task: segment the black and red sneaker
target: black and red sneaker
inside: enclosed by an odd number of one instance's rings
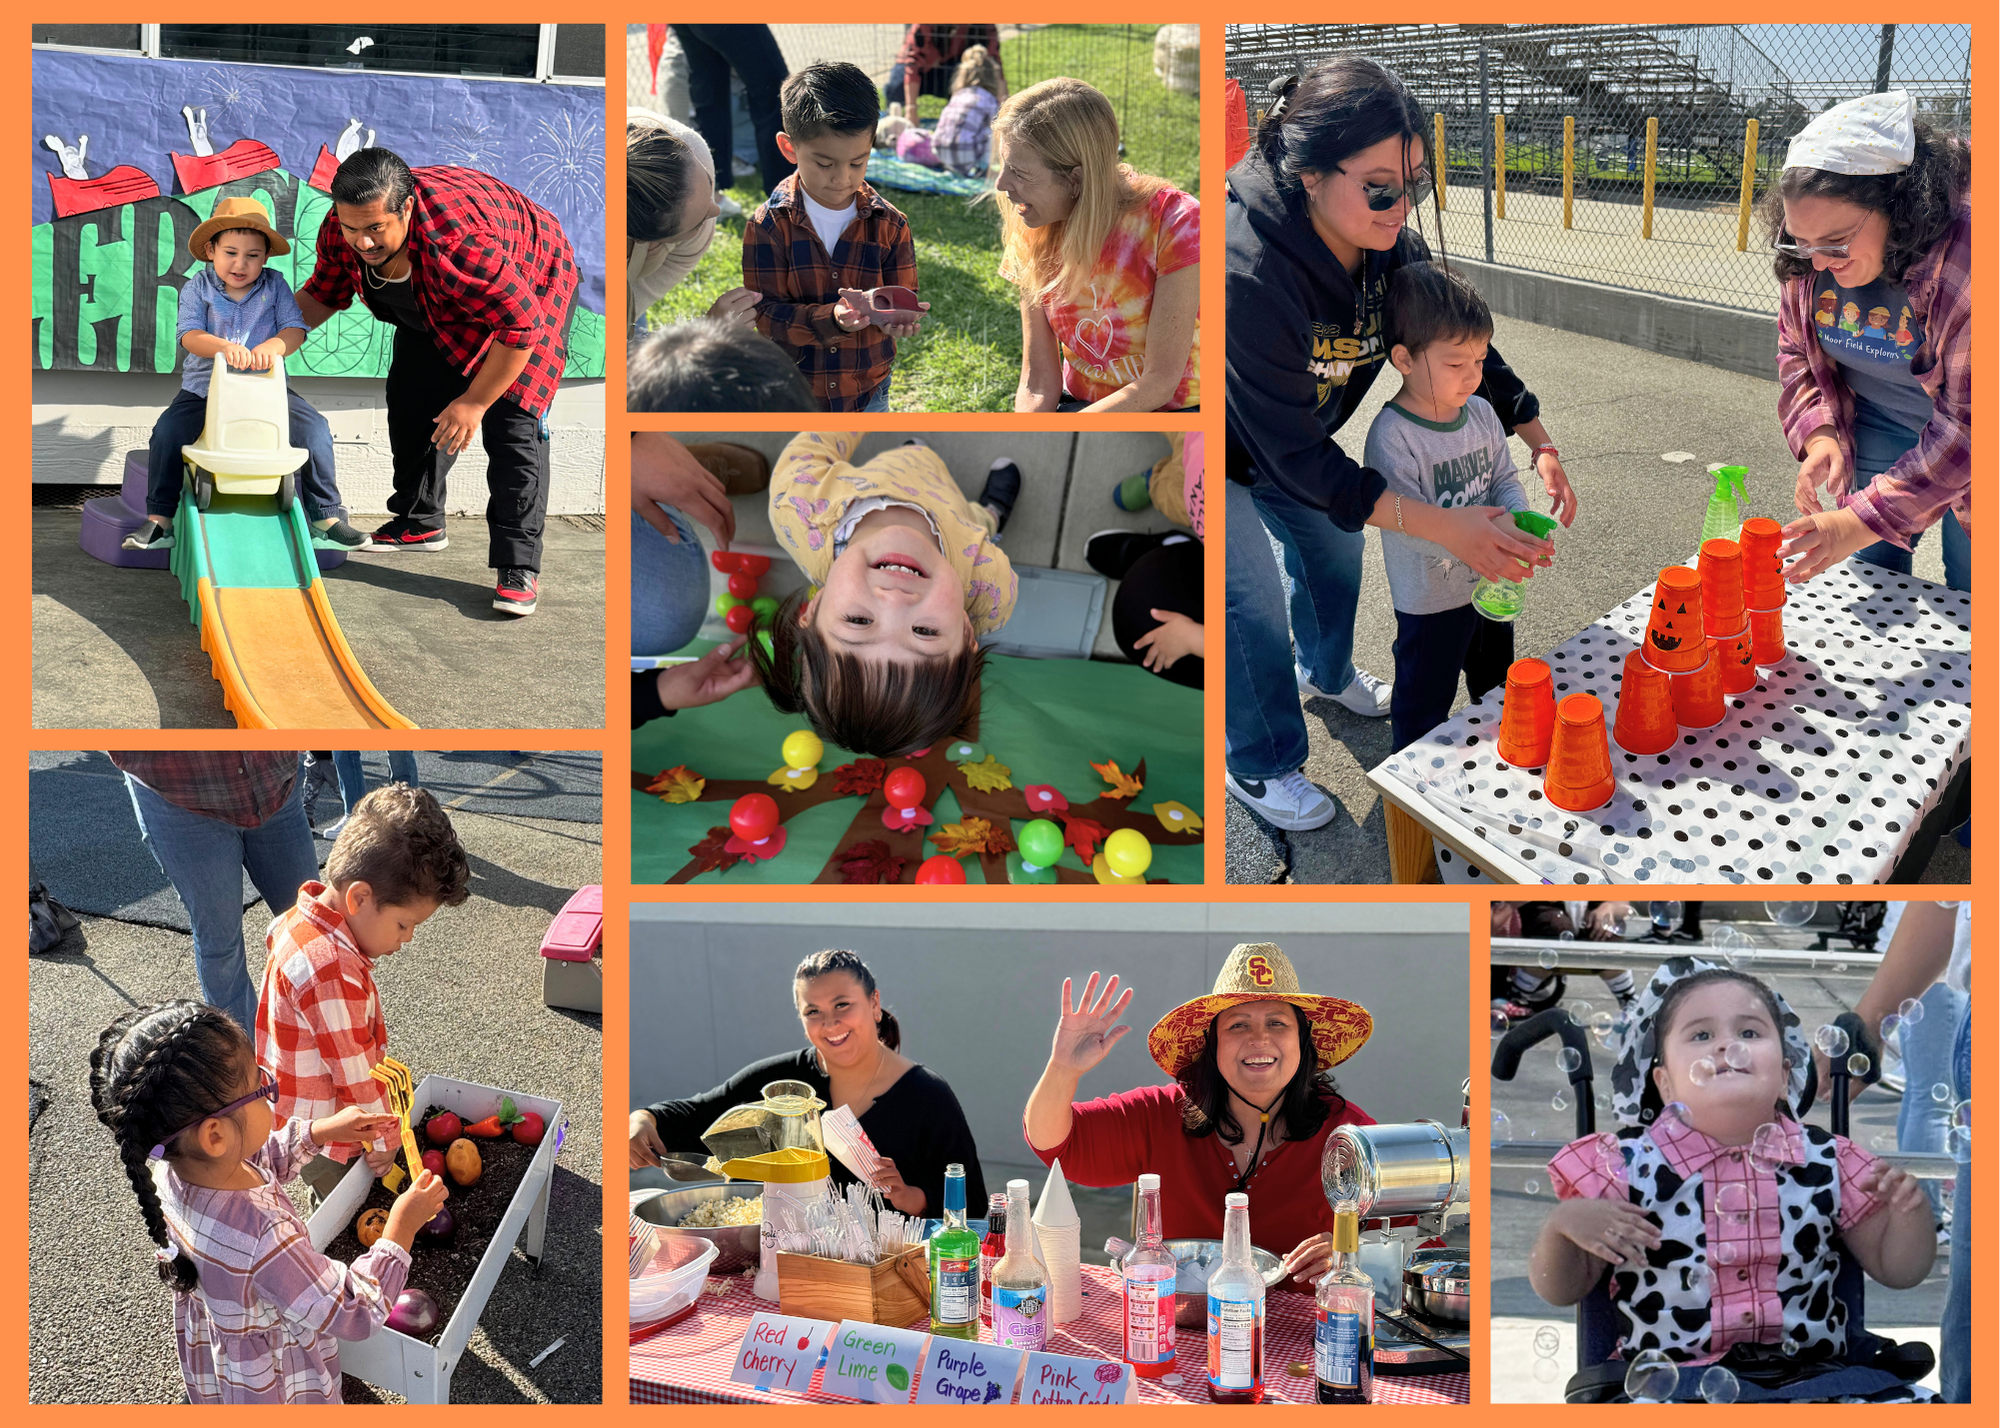
[[[381,551],[440,551],[447,548],[448,541],[445,529],[420,527],[402,518],[395,518],[375,530],[371,537],[371,549]]]
[[[536,572],[515,566],[501,569],[492,606],[497,610],[520,616],[532,614],[538,606],[538,580]]]

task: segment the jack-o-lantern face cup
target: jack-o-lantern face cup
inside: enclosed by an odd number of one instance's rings
[[[1713,640],[1705,642],[1710,655],[1696,671],[1670,676],[1676,718],[1682,729],[1710,729],[1723,720],[1726,706],[1722,678],[1722,658]]]
[[[1543,768],[1548,762],[1555,721],[1555,704],[1551,668],[1540,659],[1515,660],[1508,670],[1497,754],[1505,762],[1519,769]]]
[[[1648,662],[1669,674],[1690,672],[1699,667],[1706,657],[1702,612],[1702,586],[1698,572],[1682,565],[1663,569],[1656,584],[1649,623],[1641,644]]]
[[[1742,579],[1746,608],[1771,610],[1783,605],[1786,599],[1786,586],[1779,549],[1782,541],[1782,528],[1777,521],[1767,517],[1757,517],[1744,522],[1739,537],[1742,556]]]
[[[1670,689],[1670,676],[1654,668],[1636,648],[1627,658],[1621,680],[1613,737],[1620,748],[1631,754],[1650,755],[1663,753],[1673,746],[1678,736],[1678,725]]]
[[[1702,586],[1704,632],[1710,636],[1720,638],[1734,631],[1741,622],[1745,608],[1742,579],[1742,555],[1740,546],[1733,540],[1713,539],[1702,543],[1698,559],[1698,569]]]
[[[1753,644],[1753,657],[1756,665],[1768,668],[1781,664],[1787,656],[1783,619],[1783,606],[1767,610],[1753,608],[1747,613]]]
[[[1603,708],[1595,696],[1579,693],[1567,696],[1557,704],[1555,732],[1544,784],[1545,796],[1557,807],[1576,814],[1594,811],[1611,801],[1615,788]]]
[[[1754,688],[1758,679],[1750,617],[1746,614],[1737,630],[1725,636],[1713,637],[1715,656],[1721,660],[1722,687],[1726,694],[1742,694]]]

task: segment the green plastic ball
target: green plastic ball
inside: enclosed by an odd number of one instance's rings
[[[1040,867],[1053,866],[1060,858],[1064,845],[1063,833],[1055,822],[1044,819],[1029,821],[1023,828],[1018,839],[1018,846],[1024,862]]]
[[[718,616],[725,616],[730,609],[745,603],[737,597],[726,592],[717,596],[715,603],[715,609]]]

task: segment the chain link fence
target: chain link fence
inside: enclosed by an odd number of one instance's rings
[[[1791,137],[1829,105],[1872,91],[1908,89],[1920,118],[1964,138],[1970,134],[1970,30],[1968,26],[1795,24],[1746,26],[1234,25],[1226,27],[1226,71],[1244,89],[1253,129],[1271,81],[1308,70],[1338,51],[1364,52],[1398,72],[1428,113],[1442,119],[1444,162],[1432,157],[1445,194],[1443,245],[1447,253],[1734,308],[1775,313],[1778,293],[1765,237],[1744,212],[1778,175]],[[1439,214],[1421,216],[1426,235],[1436,238]]]
[[[1200,193],[1199,51],[1196,27],[1145,25],[1001,25],[1000,60],[1012,91],[1054,76],[1081,78],[1105,93],[1117,114],[1125,161],[1140,171],[1165,178],[1186,192]],[[770,27],[789,66],[794,69],[819,60],[846,61],[859,66],[886,89],[906,27],[899,24],[779,24]],[[676,84],[674,46],[669,38],[657,72],[651,62],[646,24],[628,24],[627,102],[688,118],[684,76]],[[931,120],[943,109],[944,99],[926,95],[920,102],[920,117]],[[739,127],[738,148],[744,148],[746,136]],[[902,100],[901,89],[884,99]]]

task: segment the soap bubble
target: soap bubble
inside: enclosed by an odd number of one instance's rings
[[[1538,963],[1544,970],[1552,970],[1557,966],[1559,958],[1557,952],[1551,948],[1545,948],[1538,955]]]
[[[1576,1049],[1565,1045],[1558,1054],[1557,1061],[1560,1070],[1566,1074],[1575,1072],[1582,1064],[1582,1054]]]
[[[1795,902],[1768,902],[1764,904],[1767,917],[1776,924],[1790,928],[1803,927],[1812,921],[1818,905],[1812,901]]]
[[[1523,1190],[1530,1197],[1536,1196],[1540,1193],[1541,1187],[1539,1180],[1534,1178],[1530,1178],[1524,1182]]]
[[[1508,1115],[1496,1109],[1491,1116],[1491,1138],[1493,1143],[1497,1144],[1512,1140],[1512,1125]]]
[[[1615,1134],[1603,1132],[1597,1135],[1595,1157],[1598,1169],[1609,1179],[1616,1181],[1622,1178],[1627,1162],[1627,1149]]]
[[[1653,902],[1647,906],[1654,934],[1665,935],[1679,928],[1683,919],[1683,904],[1677,901]]]
[[[1759,1126],[1753,1136],[1751,1147],[1751,1155],[1753,1166],[1762,1173],[1775,1173],[1777,1166],[1789,1159],[1789,1138],[1785,1130],[1777,1124],[1768,1122]]]
[[[1568,929],[1564,929],[1558,932],[1558,940],[1566,943],[1575,941],[1575,933]]]
[[[1848,970],[1848,963],[1836,961],[1831,966],[1831,971],[1836,974],[1845,974]]]
[[[1561,1350],[1561,1336],[1559,1330],[1551,1325],[1543,1325],[1536,1330],[1533,1339],[1533,1347],[1537,1356],[1543,1358],[1554,1358]]]
[[[1939,901],[1937,905],[1942,908],[1955,911],[1961,904],[1957,901]]]
[[[1698,1385],[1704,1401],[1711,1404],[1727,1404],[1735,1402],[1739,1396],[1740,1386],[1736,1376],[1728,1369],[1718,1364],[1710,1367],[1703,1374]]]
[[[1567,1010],[1570,1020],[1580,1027],[1587,1024],[1592,1011],[1592,1005],[1588,1000],[1582,999],[1572,1000],[1568,1005]]]
[[[1555,1382],[1561,1376],[1561,1370],[1553,1358],[1541,1357],[1536,1360],[1531,1372],[1534,1379],[1538,1382],[1546,1384]]]
[[[1591,1016],[1589,1022],[1590,1030],[1601,1039],[1608,1037],[1613,1030],[1617,1020],[1610,1010],[1597,1010]]]
[[[1648,1349],[1639,1353],[1630,1363],[1625,1379],[1625,1391],[1630,1401],[1656,1403],[1670,1401],[1678,1385],[1679,1369],[1668,1355],[1656,1349]]]
[[[1706,1265],[1700,1262],[1694,1262],[1683,1266],[1681,1276],[1684,1289],[1700,1298],[1706,1299],[1711,1293],[1712,1276]]]
[[[1971,1158],[1971,1138],[1969,1128],[1954,1125],[1948,1133],[1947,1144],[1948,1151],[1955,1163],[1962,1165],[1970,1164]]]
[[[1955,960],[1948,969],[1946,979],[1947,984],[1953,991],[1963,995],[1970,995],[1970,958]]]
[[[1710,1249],[1710,1257],[1723,1266],[1736,1263],[1739,1257],[1738,1247],[1733,1241],[1721,1240]]]
[[[1904,1023],[1899,1014],[1891,1013],[1882,1019],[1878,1028],[1882,1044],[1885,1049],[1895,1049]]]
[[[1716,958],[1726,966],[1734,967],[1739,954],[1749,946],[1748,939],[1732,924],[1724,923],[1716,926],[1711,932],[1709,938],[1710,947]]]
[[[1676,1101],[1668,1104],[1661,1109],[1654,1123],[1655,1128],[1663,1128],[1675,1122],[1687,1125],[1687,1109],[1684,1103]]]
[[[1565,1097],[1561,1092],[1557,1092],[1551,1099],[1551,1109],[1557,1112],[1568,1111],[1569,1105]]]
[[[1746,1218],[1751,1208],[1751,1201],[1747,1186],[1738,1180],[1722,1184],[1716,1191],[1715,1207],[1718,1214],[1732,1220]]]
[[[1875,1152],[1885,1154],[1894,1152],[1897,1148],[1897,1138],[1895,1134],[1885,1131],[1880,1131],[1871,1136],[1869,1140],[1869,1148]]]
[[[1748,1071],[1752,1057],[1749,1045],[1740,1041],[1732,1041],[1725,1046],[1723,1054],[1724,1063],[1733,1070]]]
[[[1837,1058],[1843,1056],[1849,1048],[1849,1038],[1847,1032],[1841,1027],[1831,1024],[1824,1024],[1817,1029],[1813,1038],[1815,1047],[1830,1058]]]
[[[1867,1076],[1873,1063],[1867,1054],[1860,1052],[1856,1052],[1848,1056],[1845,1064],[1849,1075],[1856,1077],[1863,1077]]]
[[[1505,1034],[1509,1028],[1509,1022],[1506,1012],[1497,1006],[1491,1010],[1490,1019],[1490,1030],[1495,1036]]]
[[[1948,1104],[1951,1099],[1952,1091],[1950,1086],[1944,1083],[1934,1083],[1931,1088],[1930,1095],[1933,1102],[1940,1104]]]
[[[1716,1073],[1714,1062],[1710,1058],[1704,1057],[1693,1062],[1688,1069],[1688,1076],[1691,1083],[1698,1087],[1706,1086],[1712,1081]]]
[[[1781,1342],[1781,1349],[1786,1358],[1795,1357],[1799,1351],[1798,1343],[1788,1337]]]
[[[1897,1011],[1905,1027],[1914,1026],[1920,1023],[1924,1018],[1926,1010],[1921,1000],[1914,998],[1906,998],[1899,1005]]]

